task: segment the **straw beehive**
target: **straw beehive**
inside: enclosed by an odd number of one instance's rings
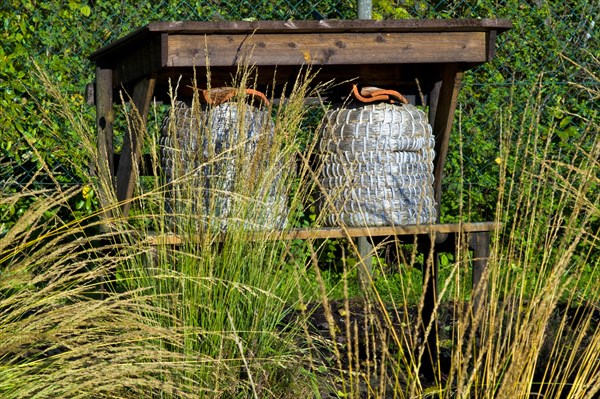
[[[336,225],[341,222],[350,226],[373,226],[422,224],[434,222],[436,217],[433,183],[434,140],[431,128],[424,113],[410,104],[397,105],[384,102],[373,104],[354,103],[336,107],[327,112],[321,134],[319,147],[321,164],[320,182],[330,198],[330,207],[324,208],[327,225]]]
[[[287,215],[286,198],[278,187],[277,178],[273,178],[264,186],[261,174],[268,166],[269,159],[260,153],[269,147],[264,143],[273,139],[273,124],[268,111],[245,103],[227,102],[215,106],[203,105],[194,110],[189,102],[176,102],[174,108],[163,122],[161,141],[161,162],[167,186],[166,212],[171,215],[171,225],[175,226],[192,215],[200,221],[199,227],[210,227],[223,230],[234,224],[251,229],[281,228],[285,224]]]

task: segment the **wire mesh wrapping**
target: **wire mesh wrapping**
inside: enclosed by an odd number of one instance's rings
[[[170,215],[170,225],[174,228],[190,220],[190,215],[198,220],[196,227],[208,227],[224,230],[233,225],[249,229],[260,229],[283,228],[287,219],[287,198],[280,184],[282,170],[281,165],[273,165],[269,153],[275,129],[269,111],[244,103],[228,102],[215,106],[192,106],[191,102],[178,101],[163,122],[161,142],[161,162],[167,185],[165,212]]]
[[[335,107],[327,112],[326,119],[320,134],[319,155],[321,163],[320,182],[330,199],[330,206],[324,208],[326,225],[343,223],[349,226],[372,226],[422,224],[434,222],[437,216],[433,188],[433,174],[434,140],[431,128],[424,113],[410,104],[398,105],[381,102],[367,105],[356,103]]]

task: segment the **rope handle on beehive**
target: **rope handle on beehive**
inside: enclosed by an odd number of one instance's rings
[[[385,101],[391,103],[399,102],[405,104],[409,103],[407,99],[402,95],[398,92],[393,90],[388,90],[369,86],[360,88],[360,92],[358,86],[354,83],[352,90],[352,94],[355,99],[361,102],[366,103],[370,103],[380,101]]]
[[[219,88],[203,89],[199,90],[200,96],[200,101],[213,106],[219,105],[229,101],[239,93],[239,89],[232,87],[217,87]],[[269,106],[269,101],[264,93],[254,89],[246,88],[243,92],[254,99],[257,99],[265,105]]]

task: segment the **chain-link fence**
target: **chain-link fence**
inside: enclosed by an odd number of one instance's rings
[[[59,86],[65,101],[60,104],[88,116],[90,130],[94,128],[94,109],[84,102],[85,86],[93,80],[94,67],[87,58],[92,52],[150,21],[187,20],[224,20],[351,19],[357,17],[357,0],[308,1],[304,0],[242,1],[189,0],[137,1],[77,0],[41,2],[33,0],[4,0],[0,6],[3,25],[0,59],[0,120],[2,128],[0,147],[0,186],[3,191],[17,189],[33,180],[39,185],[56,184],[57,180],[46,177],[49,171],[58,175],[60,184],[79,184],[82,180],[72,162],[87,163],[77,135],[59,113],[53,112],[56,101],[35,71],[34,63],[39,64]],[[456,153],[457,135],[453,135],[447,169],[447,185],[464,184],[483,194],[496,184],[493,159],[498,156],[498,131],[494,115],[509,107],[516,115],[522,110],[534,85],[541,85],[547,111],[562,109],[561,131],[566,142],[576,141],[586,118],[594,117],[595,100],[584,88],[598,87],[598,81],[589,75],[598,65],[598,1],[578,0],[537,0],[528,2],[509,0],[464,1],[460,0],[374,0],[372,18],[509,18],[515,27],[499,38],[497,53],[493,61],[469,72],[464,80],[458,107],[460,130],[470,138],[463,143],[460,163]]]

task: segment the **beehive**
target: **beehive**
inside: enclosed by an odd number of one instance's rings
[[[331,226],[343,223],[349,226],[375,226],[424,224],[436,221],[436,212],[433,184],[434,137],[425,113],[410,104],[392,104],[385,102],[366,104],[354,102],[334,107],[326,113],[326,118],[320,133],[319,153],[321,162],[320,182],[329,198],[329,206],[323,206],[326,223]]]
[[[227,102],[214,106],[202,105],[193,110],[190,102],[178,101],[163,122],[160,142],[161,152],[161,163],[167,186],[165,209],[170,216],[170,225],[174,227],[189,219],[190,214],[199,220],[199,227],[209,227],[224,230],[235,224],[250,229],[267,229],[284,227],[287,218],[286,197],[279,187],[276,175],[265,185],[260,174],[268,167],[268,158],[259,153],[267,147],[263,142],[272,140],[274,128],[269,112],[253,105],[237,102]],[[250,188],[249,184],[254,180],[258,181]],[[247,216],[241,220],[242,213]]]

